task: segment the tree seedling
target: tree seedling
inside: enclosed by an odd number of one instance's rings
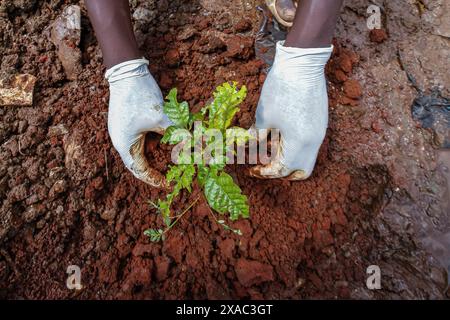
[[[198,202],[200,198],[195,199],[182,213],[173,214],[171,208],[173,202],[183,189],[192,192],[192,186],[196,180],[211,208],[220,215],[229,214],[230,220],[234,221],[240,218],[249,218],[249,205],[246,197],[230,175],[224,171],[226,162],[230,154],[234,155],[234,142],[238,145],[245,145],[252,137],[248,130],[237,127],[230,128],[233,119],[239,110],[239,106],[246,97],[247,91],[245,85],[238,89],[236,83],[225,83],[215,89],[213,96],[213,101],[196,113],[190,113],[188,102],[178,102],[177,95],[177,89],[172,89],[167,97],[163,108],[165,113],[172,122],[172,126],[168,127],[160,143],[176,145],[172,152],[172,159],[175,151],[176,164],[171,165],[166,175],[166,180],[171,186],[171,191],[164,200],[159,199],[156,203],[148,201],[162,216],[165,225],[165,229],[149,229],[144,232],[154,243],[165,239],[168,231],[172,229],[185,214]],[[211,211],[215,221],[225,229],[241,236],[241,231],[228,226],[223,219],[220,219]]]

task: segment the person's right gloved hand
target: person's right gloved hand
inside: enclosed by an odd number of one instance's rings
[[[118,64],[107,71],[105,76],[110,83],[110,96],[108,118],[108,129],[113,145],[118,152],[125,165],[135,177],[155,187],[165,187],[165,180],[163,175],[149,165],[144,155],[145,145],[145,134],[150,131],[162,134],[166,128],[170,125],[170,121],[163,112],[163,97],[160,89],[148,69],[148,61],[144,59],[137,59]]]
[[[331,55],[333,47],[319,48],[304,48],[285,47],[283,42],[278,42],[274,63],[265,81],[256,112],[256,120],[255,125],[256,129],[279,129],[281,134],[281,142],[278,146],[277,154],[268,165],[253,167],[250,172],[252,176],[265,179],[272,178],[286,178],[290,180],[305,180],[312,174],[320,147],[324,139],[328,123],[328,100],[325,76],[324,72],[325,66]]]

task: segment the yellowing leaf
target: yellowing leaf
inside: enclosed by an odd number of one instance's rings
[[[214,95],[214,100],[211,105],[208,106],[209,116],[209,128],[215,128],[221,130],[225,130],[230,126],[233,119],[235,115],[239,110],[238,105],[242,103],[246,96],[247,90],[244,85],[239,91],[237,88],[237,84],[234,82],[233,84],[225,83],[217,88],[213,95]]]

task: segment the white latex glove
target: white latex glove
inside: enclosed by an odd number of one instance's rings
[[[150,131],[162,134],[171,123],[163,112],[163,97],[160,89],[148,69],[148,61],[144,59],[137,59],[122,63],[111,68],[107,71],[105,76],[110,83],[110,95],[108,119],[108,130],[114,146],[120,155],[126,167],[139,179],[155,187],[163,187],[165,183],[164,177],[159,172],[148,165],[144,152],[145,133]]]
[[[298,48],[284,47],[282,42],[277,43],[275,60],[264,84],[256,113],[256,129],[280,129],[281,139],[280,147],[275,157],[270,164],[263,166],[257,166],[251,169],[251,174],[256,177],[263,178],[277,178],[286,177],[290,180],[303,180],[308,178],[312,173],[317,158],[318,152],[326,133],[328,122],[328,100],[324,70],[325,66],[331,55],[333,47],[304,49]]]

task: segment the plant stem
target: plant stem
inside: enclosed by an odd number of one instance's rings
[[[238,229],[234,229],[224,223],[220,223],[219,221],[210,208],[208,206],[208,210],[211,216],[214,218],[215,222],[221,226],[223,227],[226,231],[228,227],[228,230],[233,232],[236,233],[240,233],[240,230]]]
[[[200,198],[200,196],[199,196],[180,214],[175,217],[177,217],[175,221],[167,228],[164,230],[163,234],[164,234],[170,230],[171,230],[173,226],[175,226],[182,217],[197,203]]]

